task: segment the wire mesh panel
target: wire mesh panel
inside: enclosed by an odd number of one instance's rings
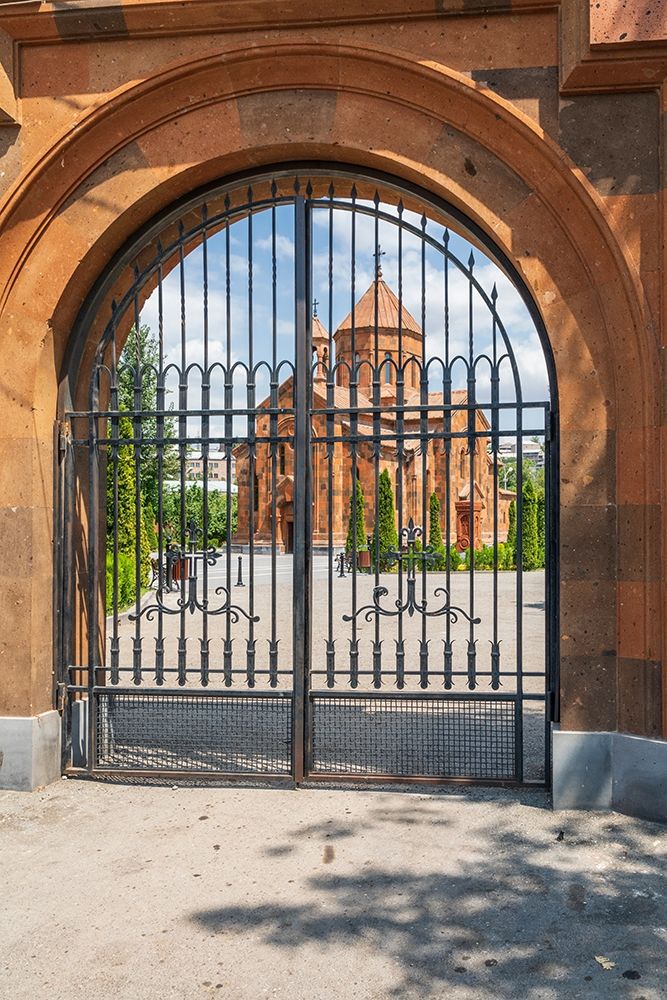
[[[295,781],[327,773],[507,780],[545,779],[555,686],[556,426],[550,364],[538,315],[508,263],[456,210],[384,178],[356,177],[318,167],[300,177],[286,170],[195,194],[141,234],[81,313],[61,439],[60,480],[63,500],[61,660],[67,719],[93,705],[84,764],[87,769],[291,774]]]
[[[292,705],[290,698],[212,696],[191,694],[131,693],[110,691],[96,694],[97,768],[116,770],[207,772],[238,774],[290,774],[292,769],[291,746]]]
[[[472,697],[457,699],[441,697],[428,698],[403,696],[383,697],[312,697],[312,772],[346,776],[383,775],[396,778],[416,776],[516,781],[516,762],[515,703],[513,699],[487,700]]]

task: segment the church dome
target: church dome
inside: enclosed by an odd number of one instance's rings
[[[376,327],[376,284],[377,286],[377,329],[396,331],[400,328],[403,332],[410,332],[422,337],[422,331],[420,326],[404,305],[400,307],[398,297],[381,277],[370,284],[367,290],[355,305],[354,325],[357,330]],[[352,315],[351,311],[338,327],[336,333],[341,333],[352,329]]]

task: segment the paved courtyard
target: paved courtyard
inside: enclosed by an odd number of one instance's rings
[[[70,1000],[93,997],[115,1000],[223,997],[232,1000],[284,997],[293,1000],[572,1000],[576,998],[654,1000],[667,996],[667,829],[614,814],[551,813],[543,793],[452,789],[437,792],[385,790],[282,790],[261,788],[137,786],[63,780],[34,794],[0,792],[0,881],[3,887],[0,927],[0,997],[15,1000]]]

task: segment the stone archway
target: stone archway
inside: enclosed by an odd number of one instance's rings
[[[54,531],[50,478],[54,468],[53,423],[67,393],[69,334],[78,311],[95,280],[132,232],[159,209],[203,183],[253,166],[301,158],[325,160],[384,170],[405,181],[416,182],[464,211],[507,252],[531,290],[550,336],[561,393],[561,655],[563,726],[572,730],[616,730],[631,716],[642,735],[657,735],[660,726],[658,653],[664,643],[653,532],[661,531],[658,469],[642,459],[658,439],[658,362],[650,315],[635,271],[605,221],[596,194],[558,148],[527,119],[500,98],[484,94],[460,74],[391,53],[333,46],[261,46],[177,67],[141,84],[128,86],[82,117],[24,176],[5,203],[2,218],[5,254],[1,268],[3,423],[13,430],[7,447],[18,448],[30,459],[2,497],[7,510],[21,497],[21,525],[16,527],[16,552],[29,568],[21,579],[2,577],[3,604],[17,609],[5,631],[16,669],[5,673],[1,699],[11,712],[32,715],[52,709],[53,620],[43,612],[51,606],[53,575],[50,540]],[[29,642],[24,642],[26,620],[31,624]]]

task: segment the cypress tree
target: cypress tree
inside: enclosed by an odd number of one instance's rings
[[[441,570],[445,568],[446,562],[445,550],[442,535],[440,520],[441,505],[438,497],[436,493],[432,492],[429,499],[429,548],[439,556],[431,561],[427,564],[428,568],[435,570]]]
[[[534,487],[531,479],[527,478],[523,485],[522,496],[523,500],[522,509],[522,566],[525,571],[536,569],[539,564],[538,535],[537,499]]]
[[[512,500],[509,505],[508,516],[508,529],[505,547],[506,558],[505,569],[511,569],[516,563],[516,546],[517,542],[516,517],[516,501]]]
[[[385,468],[380,475],[378,486],[378,507],[373,546],[373,560],[375,564],[377,553],[379,568],[382,572],[390,567],[387,557],[388,551],[396,551],[398,546],[398,538],[396,526],[393,491],[389,471]]]
[[[350,496],[349,505],[350,512],[346,545],[346,552],[352,551],[353,547],[353,531],[355,531],[356,539],[356,550],[359,551],[366,548],[366,535],[364,513],[365,505],[365,501],[360,481],[357,477],[355,489]],[[354,514],[356,506],[356,525],[354,519]]]

